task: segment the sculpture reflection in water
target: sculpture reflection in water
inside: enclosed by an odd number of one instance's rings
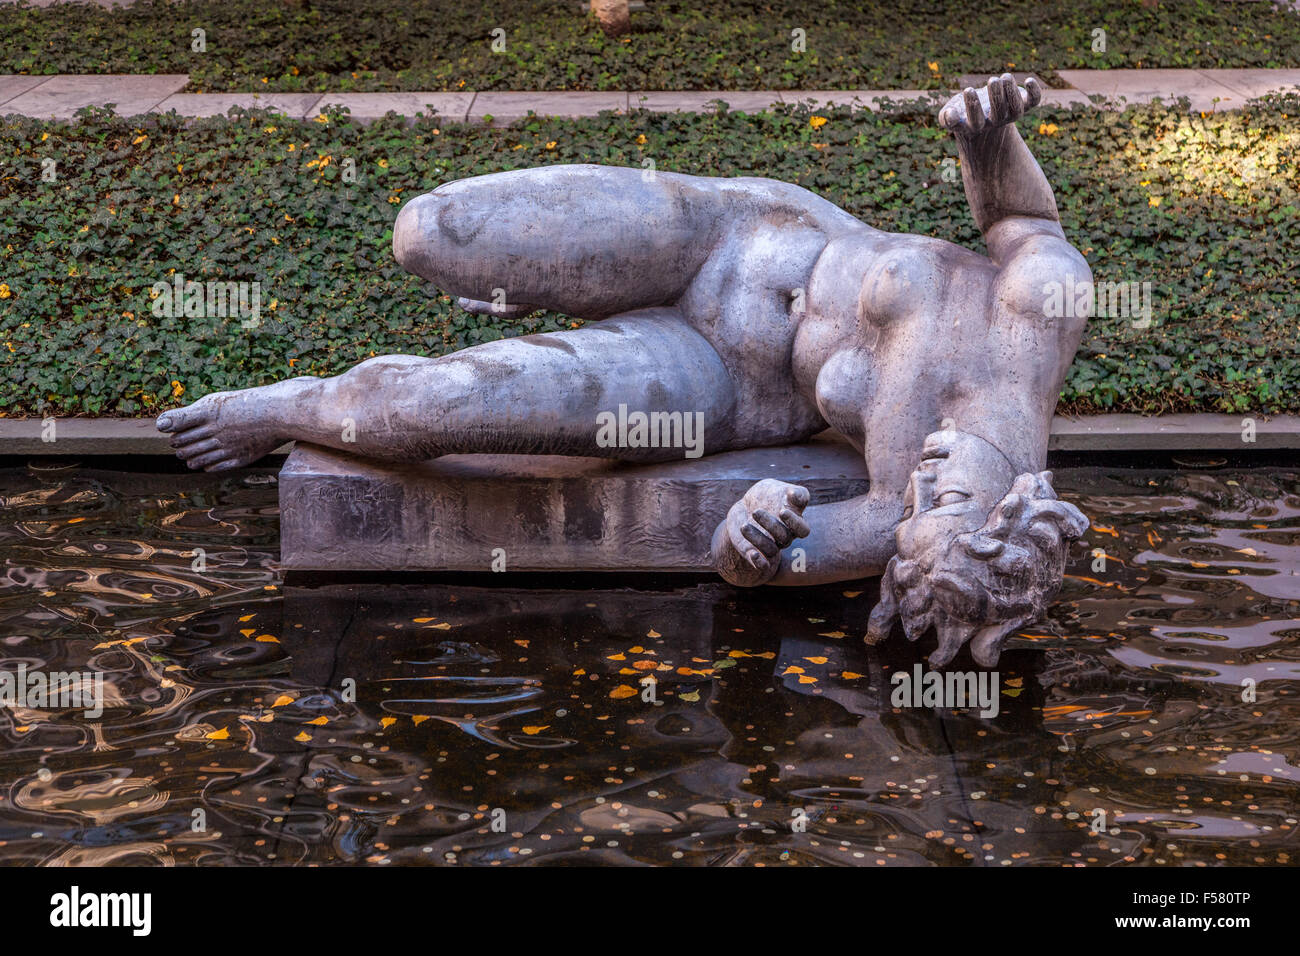
[[[1059,587],[1068,544],[1088,527],[1082,512],[1057,498],[1045,465],[1052,410],[1085,325],[1087,309],[1049,317],[1052,289],[1091,287],[1089,266],[1063,235],[1049,183],[1013,125],[1042,95],[1034,80],[1020,87],[1006,74],[950,99],[938,121],[955,135],[967,197],[989,256],[941,240],[876,230],[800,186],[758,178],[711,178],[586,165],[539,167],[448,183],[406,204],[394,223],[393,252],[403,267],[462,297],[469,311],[522,314],[541,307],[593,321],[583,328],[491,342],[438,358],[382,355],[333,378],[302,377],[254,389],[211,395],[158,419],[190,466],[218,472],[246,465],[290,439],[405,463],[453,453],[560,454],[643,462],[681,458],[682,449],[610,441],[600,423],[622,408],[702,422],[704,453],[796,443],[832,426],[864,453],[871,485],[865,496],[813,505],[805,488],[770,480],[757,483],[726,515],[712,541],[716,568],[733,585],[808,585],[883,574],[881,602],[871,616],[867,641],[877,642],[899,618],[912,640],[933,627],[939,638],[931,663],[945,665],[967,641],[977,662],[992,666],[1008,633],[1041,615]]]

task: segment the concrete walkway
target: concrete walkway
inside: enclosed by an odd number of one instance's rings
[[[223,115],[233,106],[268,108],[291,118],[309,118],[334,105],[349,107],[354,118],[367,122],[391,112],[406,116],[433,110],[450,122],[507,123],[534,113],[545,116],[574,117],[594,116],[604,110],[709,111],[721,100],[733,110],[755,112],[780,104],[810,102],[815,106],[858,104],[869,109],[880,99],[946,98],[946,92],[912,90],[538,92],[256,93],[181,94],[188,81],[188,75],[0,75],[0,115],[14,113],[46,119],[68,120],[82,107],[112,104],[121,115],[172,111],[191,117]],[[1300,87],[1300,69],[1059,70],[1070,89],[1045,89],[1044,102],[1050,105],[1090,104],[1090,97],[1103,97],[1106,108],[1188,96],[1192,110],[1207,111],[1241,108],[1251,97]]]
[[[1130,414],[1111,414],[1070,418],[1058,416],[1053,420],[1051,450],[1066,452],[1224,452],[1300,450],[1300,415],[1282,415],[1269,418],[1249,415],[1183,414],[1147,417]],[[0,455],[44,456],[145,455],[173,455],[167,437],[156,431],[153,419],[65,418],[54,420],[53,441],[43,440],[51,434],[40,418],[0,419]],[[1245,421],[1253,423],[1253,442],[1244,441]],[[277,452],[286,454],[291,446],[285,445]]]

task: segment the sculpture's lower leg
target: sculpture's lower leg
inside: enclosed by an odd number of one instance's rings
[[[209,395],[189,407],[159,416],[159,429],[174,434],[172,444],[191,467],[217,471],[241,467],[290,440],[301,440],[389,460],[416,461],[445,454],[482,453],[585,455],[640,460],[666,460],[684,457],[684,447],[652,447],[616,440],[601,425],[603,412],[680,413],[682,437],[696,442],[695,426],[702,425],[702,451],[706,454],[734,447],[738,440],[733,382],[715,349],[673,310],[657,309],[634,313],[580,329],[488,343],[435,359],[406,356],[379,356],[331,379],[299,378],[253,389]]]

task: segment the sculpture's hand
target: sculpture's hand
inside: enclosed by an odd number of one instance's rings
[[[1019,87],[1008,72],[999,77],[990,77],[985,88],[978,90],[970,87],[951,98],[938,114],[939,125],[961,136],[974,137],[1014,122],[1040,102],[1042,93],[1040,84],[1033,77],[1027,80],[1025,87]]]
[[[728,582],[740,586],[757,586],[771,579],[780,568],[779,553],[796,538],[806,537],[811,530],[801,515],[811,499],[807,488],[771,479],[764,479],[753,486],[731,509],[715,533],[713,541],[713,558],[718,571]]]

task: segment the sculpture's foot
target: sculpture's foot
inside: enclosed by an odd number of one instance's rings
[[[166,412],[158,417],[156,424],[159,430],[173,435],[170,444],[191,469],[221,472],[246,466],[268,454],[289,439],[288,416],[295,403],[302,401],[304,388],[319,383],[314,379],[306,377],[243,390],[210,394],[184,408]]]

